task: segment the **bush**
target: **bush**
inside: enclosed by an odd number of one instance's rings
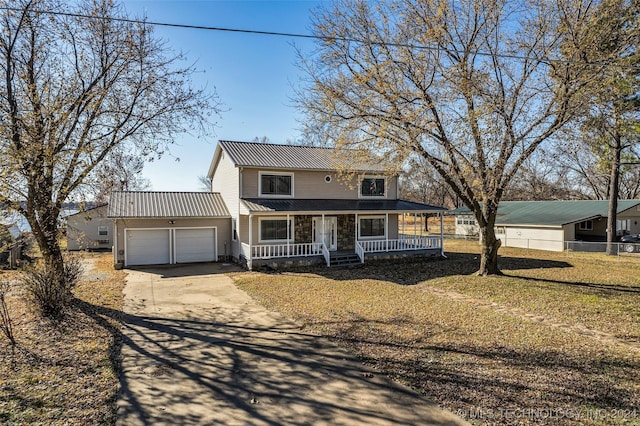
[[[73,298],[73,291],[82,276],[83,268],[81,261],[78,257],[70,256],[65,259],[64,264],[63,272],[60,274],[43,264],[40,264],[25,271],[21,281],[30,297],[32,303],[42,316],[53,319],[61,319],[66,309],[70,304]]]

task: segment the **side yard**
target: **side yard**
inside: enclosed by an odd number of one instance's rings
[[[338,343],[351,349],[368,364],[386,374],[410,385],[448,409],[477,424],[640,424],[640,258],[608,258],[603,255],[554,253],[502,248],[500,252],[504,277],[481,278],[472,275],[479,263],[477,242],[449,240],[444,247],[450,260],[394,264],[369,264],[363,269],[332,270],[322,269],[277,274],[243,273],[235,275],[236,283],[265,305],[298,321],[305,330],[328,336]]]
[[[112,257],[108,254],[87,255],[87,266],[84,280],[77,286],[75,305],[67,320],[58,326],[40,319],[25,305],[20,288],[14,284],[7,298],[7,304],[11,314],[17,346],[14,355],[6,338],[0,335],[0,424],[13,424],[83,425],[92,424],[112,424],[114,420],[118,373],[119,342],[114,341],[122,304],[122,291],[125,272],[113,270]],[[0,280],[10,280],[16,277],[16,272],[0,272]]]

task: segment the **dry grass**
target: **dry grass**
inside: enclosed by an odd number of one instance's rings
[[[506,276],[483,278],[472,275],[479,263],[477,242],[447,241],[449,260],[369,264],[364,268],[347,270],[315,269],[311,271],[276,274],[246,273],[235,276],[238,285],[267,306],[297,320],[307,329],[327,336],[357,353],[364,361],[388,375],[408,384],[449,409],[478,424],[640,424],[640,258],[612,258],[601,255],[584,255],[501,249],[501,265]]]
[[[119,342],[114,341],[115,330],[119,328],[116,318],[122,306],[123,271],[114,271],[110,254],[86,254],[87,263],[95,265],[85,275],[75,292],[77,298],[73,309],[61,324],[54,324],[38,318],[24,302],[24,294],[15,283],[7,302],[12,315],[17,346],[14,355],[6,338],[0,338],[0,424],[12,424],[82,425],[95,424],[112,424],[115,419],[115,406],[118,383],[117,361]],[[16,272],[0,274],[0,279],[16,278]]]

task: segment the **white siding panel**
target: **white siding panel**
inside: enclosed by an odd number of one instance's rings
[[[515,247],[536,249],[554,251],[563,251],[564,239],[564,232],[562,228],[526,227],[506,227],[506,233],[504,245],[508,247]]]
[[[215,228],[197,228],[195,229],[175,229],[175,253],[176,263],[203,262],[208,262],[217,260],[215,249],[216,241]]]
[[[126,265],[142,265],[165,264],[170,263],[170,233],[169,229],[141,229],[137,230],[126,230]]]

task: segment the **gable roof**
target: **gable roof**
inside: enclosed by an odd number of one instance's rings
[[[236,167],[246,167],[276,169],[293,169],[331,171],[338,170],[346,167],[349,171],[366,172],[384,172],[385,168],[379,162],[374,164],[357,163],[355,151],[344,149],[320,147],[243,142],[239,142],[220,140],[218,144],[209,171],[211,177],[221,152],[225,152]]]
[[[109,206],[108,217],[113,218],[173,218],[184,217],[197,218],[230,217],[227,207],[219,193],[205,192],[164,192],[142,191],[118,191],[111,194]]]
[[[608,200],[573,200],[571,201],[504,201],[499,204],[496,225],[531,225],[560,226],[601,217],[608,217]],[[617,213],[619,214],[636,207],[640,206],[640,200],[618,200],[618,206]],[[466,206],[451,211],[455,214],[470,214],[471,212]]]

